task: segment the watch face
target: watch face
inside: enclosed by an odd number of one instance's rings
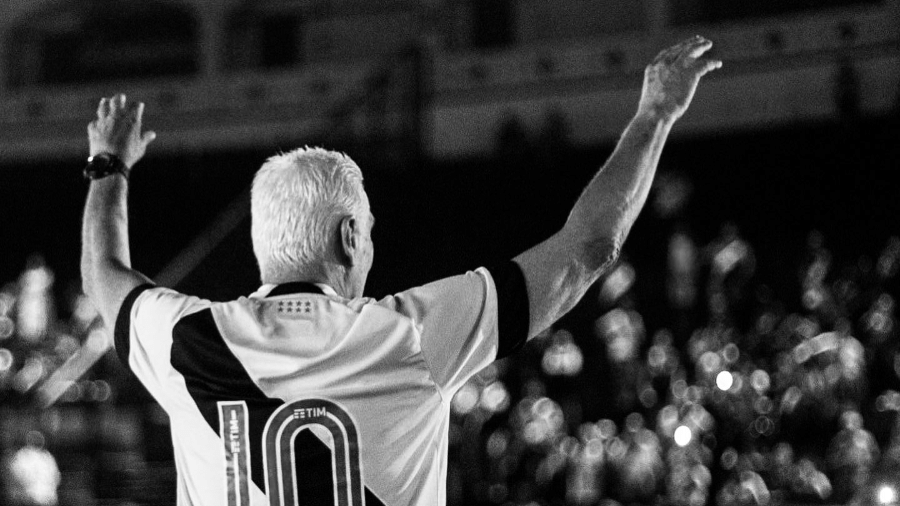
[[[113,174],[120,173],[128,178],[127,169],[123,163],[116,157],[106,153],[102,153],[89,158],[88,163],[84,170],[84,176],[88,179],[99,179]]]
[[[88,161],[94,168],[95,171],[105,171],[112,165],[112,161],[109,155],[105,154],[100,154],[90,158]]]

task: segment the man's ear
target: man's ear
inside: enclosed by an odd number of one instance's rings
[[[358,232],[359,223],[354,216],[345,216],[341,219],[339,228],[341,243],[342,261],[349,267],[354,266],[360,244],[359,241],[359,230]]]

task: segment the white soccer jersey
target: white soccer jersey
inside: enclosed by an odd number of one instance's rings
[[[169,415],[178,477],[178,505],[291,505],[444,505],[450,402],[456,390],[483,367],[524,343],[527,331],[527,296],[520,269],[511,261],[495,270],[482,268],[381,299],[343,299],[327,286],[304,283],[265,286],[252,295],[228,303],[215,303],[147,284],[132,291],[122,306],[115,328],[117,353]]]

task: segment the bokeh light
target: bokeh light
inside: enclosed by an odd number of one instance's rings
[[[693,435],[691,429],[684,425],[682,425],[675,430],[674,437],[676,444],[683,447],[688,445],[692,441]]]
[[[499,381],[495,381],[485,387],[481,394],[480,404],[482,408],[491,413],[499,413],[507,410],[510,404],[510,397],[508,392],[503,383]]]
[[[7,349],[0,348],[0,372],[5,372],[9,370],[13,365],[14,357],[11,351]]]
[[[734,383],[734,379],[732,374],[728,371],[721,371],[716,377],[716,384],[719,389],[723,391],[728,391],[732,387]]]
[[[888,485],[883,485],[878,488],[877,495],[877,499],[880,505],[890,505],[895,503],[897,499],[897,493],[896,489],[892,486]]]
[[[550,346],[545,350],[542,361],[542,367],[545,373],[551,376],[573,376],[579,374],[582,369],[584,361],[581,350],[575,342],[571,333],[565,330],[559,330],[552,335]]]
[[[451,409],[458,415],[465,415],[472,411],[477,406],[480,396],[479,388],[471,382],[464,385],[456,394],[451,401]]]

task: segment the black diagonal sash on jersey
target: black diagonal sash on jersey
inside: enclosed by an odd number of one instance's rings
[[[210,428],[219,436],[218,401],[245,401],[249,407],[248,433],[251,444],[250,462],[252,480],[265,491],[265,479],[261,444],[263,431],[270,415],[282,404],[282,400],[267,397],[251,379],[246,371],[224,342],[214,321],[211,310],[206,309],[180,320],[173,329],[173,341],[171,353],[171,364],[184,378],[187,389]]]
[[[245,401],[249,409],[248,432],[251,448],[250,456],[251,478],[261,490],[265,490],[265,473],[263,463],[263,431],[270,416],[285,401],[266,396],[252,380],[246,370],[225,343],[214,320],[211,310],[207,309],[191,315],[178,322],[174,328],[171,361],[173,367],[184,376],[187,389],[210,428],[219,436],[218,401]],[[296,438],[295,445],[298,449],[296,463],[298,470],[302,469],[304,473],[301,495],[304,499],[303,506],[334,505],[334,496],[330,448],[309,430],[303,430]],[[366,486],[365,493],[367,506],[385,506]]]

